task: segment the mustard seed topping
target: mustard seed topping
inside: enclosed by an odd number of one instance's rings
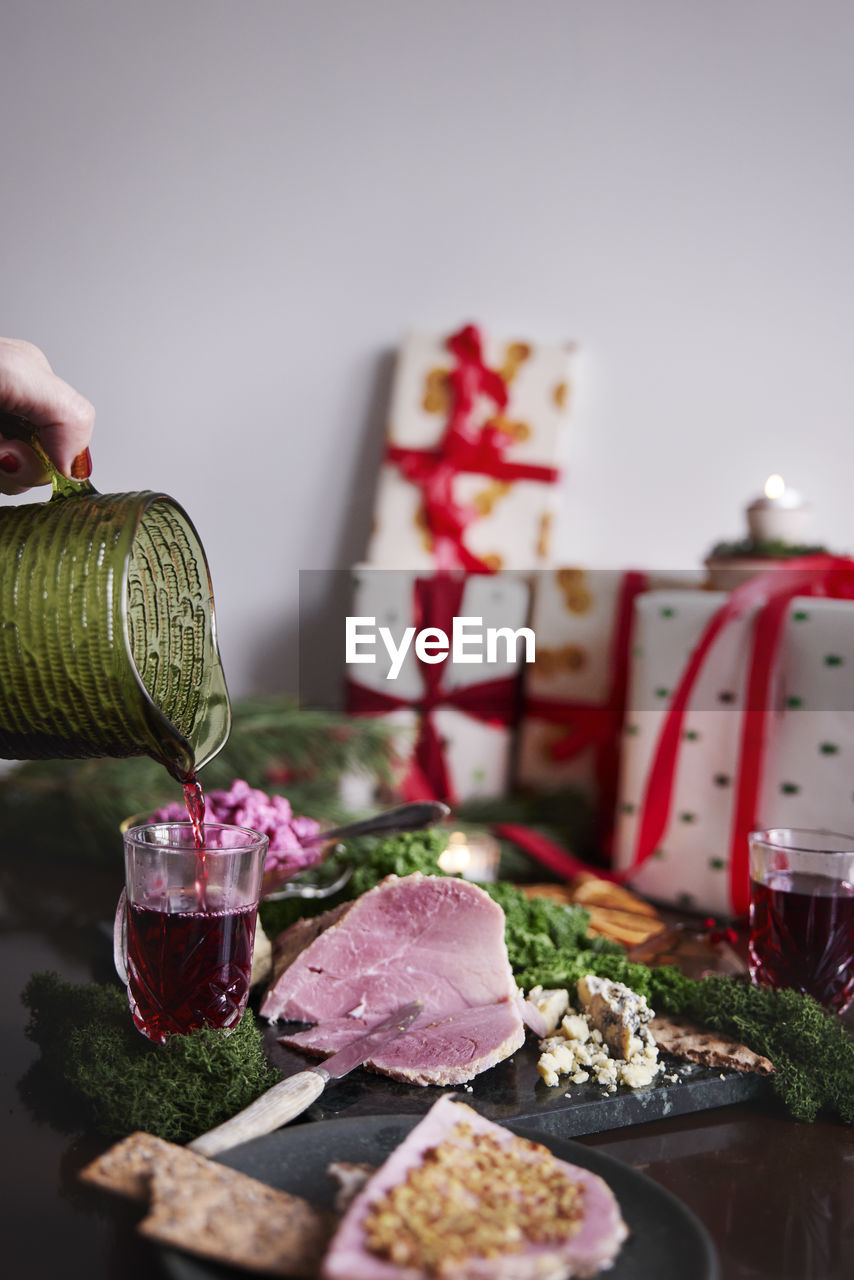
[[[452,1275],[460,1262],[471,1256],[490,1258],[521,1251],[528,1245],[560,1244],[580,1230],[583,1211],[583,1185],[570,1180],[544,1145],[516,1137],[501,1142],[491,1134],[475,1133],[468,1121],[457,1123],[441,1143],[425,1151],[421,1165],[411,1168],[405,1180],[374,1201],[363,1222],[367,1250],[399,1266],[421,1268],[431,1276]]]

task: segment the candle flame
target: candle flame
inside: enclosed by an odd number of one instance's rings
[[[764,489],[765,496],[770,500],[779,499],[785,491],[785,483],[781,475],[775,473],[769,476],[765,484]]]

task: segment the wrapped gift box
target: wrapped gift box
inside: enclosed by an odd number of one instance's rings
[[[350,713],[382,715],[401,728],[401,747],[410,767],[405,793],[412,798],[428,796],[453,802],[476,797],[494,797],[507,793],[513,729],[517,719],[524,645],[518,645],[515,660],[509,660],[504,644],[499,644],[496,662],[454,662],[450,657],[438,664],[420,662],[411,644],[396,679],[388,679],[392,661],[383,645],[376,645],[377,663],[347,665],[347,700]],[[524,628],[528,620],[530,587],[522,574],[419,573],[360,566],[354,570],[351,614],[376,620],[376,627],[388,627],[398,644],[405,627],[435,627],[451,635],[453,616],[482,619],[483,628]]]
[[[548,561],[548,546],[563,427],[568,416],[572,347],[484,338],[473,325],[450,335],[412,333],[399,353],[390,403],[387,448],[378,483],[373,531],[367,556],[368,562],[390,568],[462,568],[480,572],[503,568],[528,570]]]
[[[615,866],[626,873],[639,851],[640,827],[650,804],[667,808],[663,831],[639,869],[629,873],[632,886],[654,900],[721,916],[742,915],[747,908],[748,880],[746,827],[799,827],[854,832],[854,601],[804,597],[792,600],[786,607],[780,650],[761,737],[764,745],[755,799],[739,800],[745,769],[759,768],[752,746],[744,746],[745,716],[757,716],[757,709],[747,710],[748,680],[758,615],[756,606],[725,624],[700,667],[680,728],[669,805],[660,779],[650,787],[650,772],[677,684],[710,621],[728,598],[726,593],[652,591],[636,600],[632,664],[624,737]]]
[[[525,671],[523,706],[515,779],[524,790],[545,793],[575,787],[592,800],[599,815],[600,838],[607,841],[615,805],[634,599],[649,586],[697,587],[700,573],[647,574],[636,571],[595,570],[566,567],[538,570],[533,581],[532,625],[537,641],[536,663]]]

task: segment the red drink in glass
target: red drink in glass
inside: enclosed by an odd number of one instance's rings
[[[201,847],[195,824],[165,822],[132,827],[124,832],[125,888],[118,905],[114,927],[114,958],[117,971],[127,987],[129,1004],[136,1027],[150,1039],[161,1044],[168,1034],[182,1034],[204,1026],[228,1033],[242,1018],[248,999],[257,912],[268,836],[231,824],[205,823]]]
[[[127,913],[127,963],[129,1003],[135,1024],[148,1038],[161,1044],[169,1033],[183,1034],[202,1026],[230,1030],[240,1021],[248,1000],[257,908],[248,906],[234,911],[182,910],[169,912],[129,903]]]
[[[751,882],[750,935],[749,949],[751,974],[754,981],[775,987],[790,987],[810,995],[832,1010],[842,1013],[854,996],[854,885],[804,873],[780,872],[770,875],[766,883]]]
[[[777,988],[790,988],[812,996],[832,1012],[844,1013],[854,997],[854,837],[833,832],[788,828],[772,828],[750,834],[750,924],[749,947],[750,973],[754,982]]]

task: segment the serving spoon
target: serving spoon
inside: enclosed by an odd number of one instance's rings
[[[390,834],[426,828],[448,817],[451,811],[448,805],[438,801],[426,801],[406,804],[364,819],[359,820],[331,830],[321,831],[299,840],[301,847],[309,847],[315,844],[377,834]]]

